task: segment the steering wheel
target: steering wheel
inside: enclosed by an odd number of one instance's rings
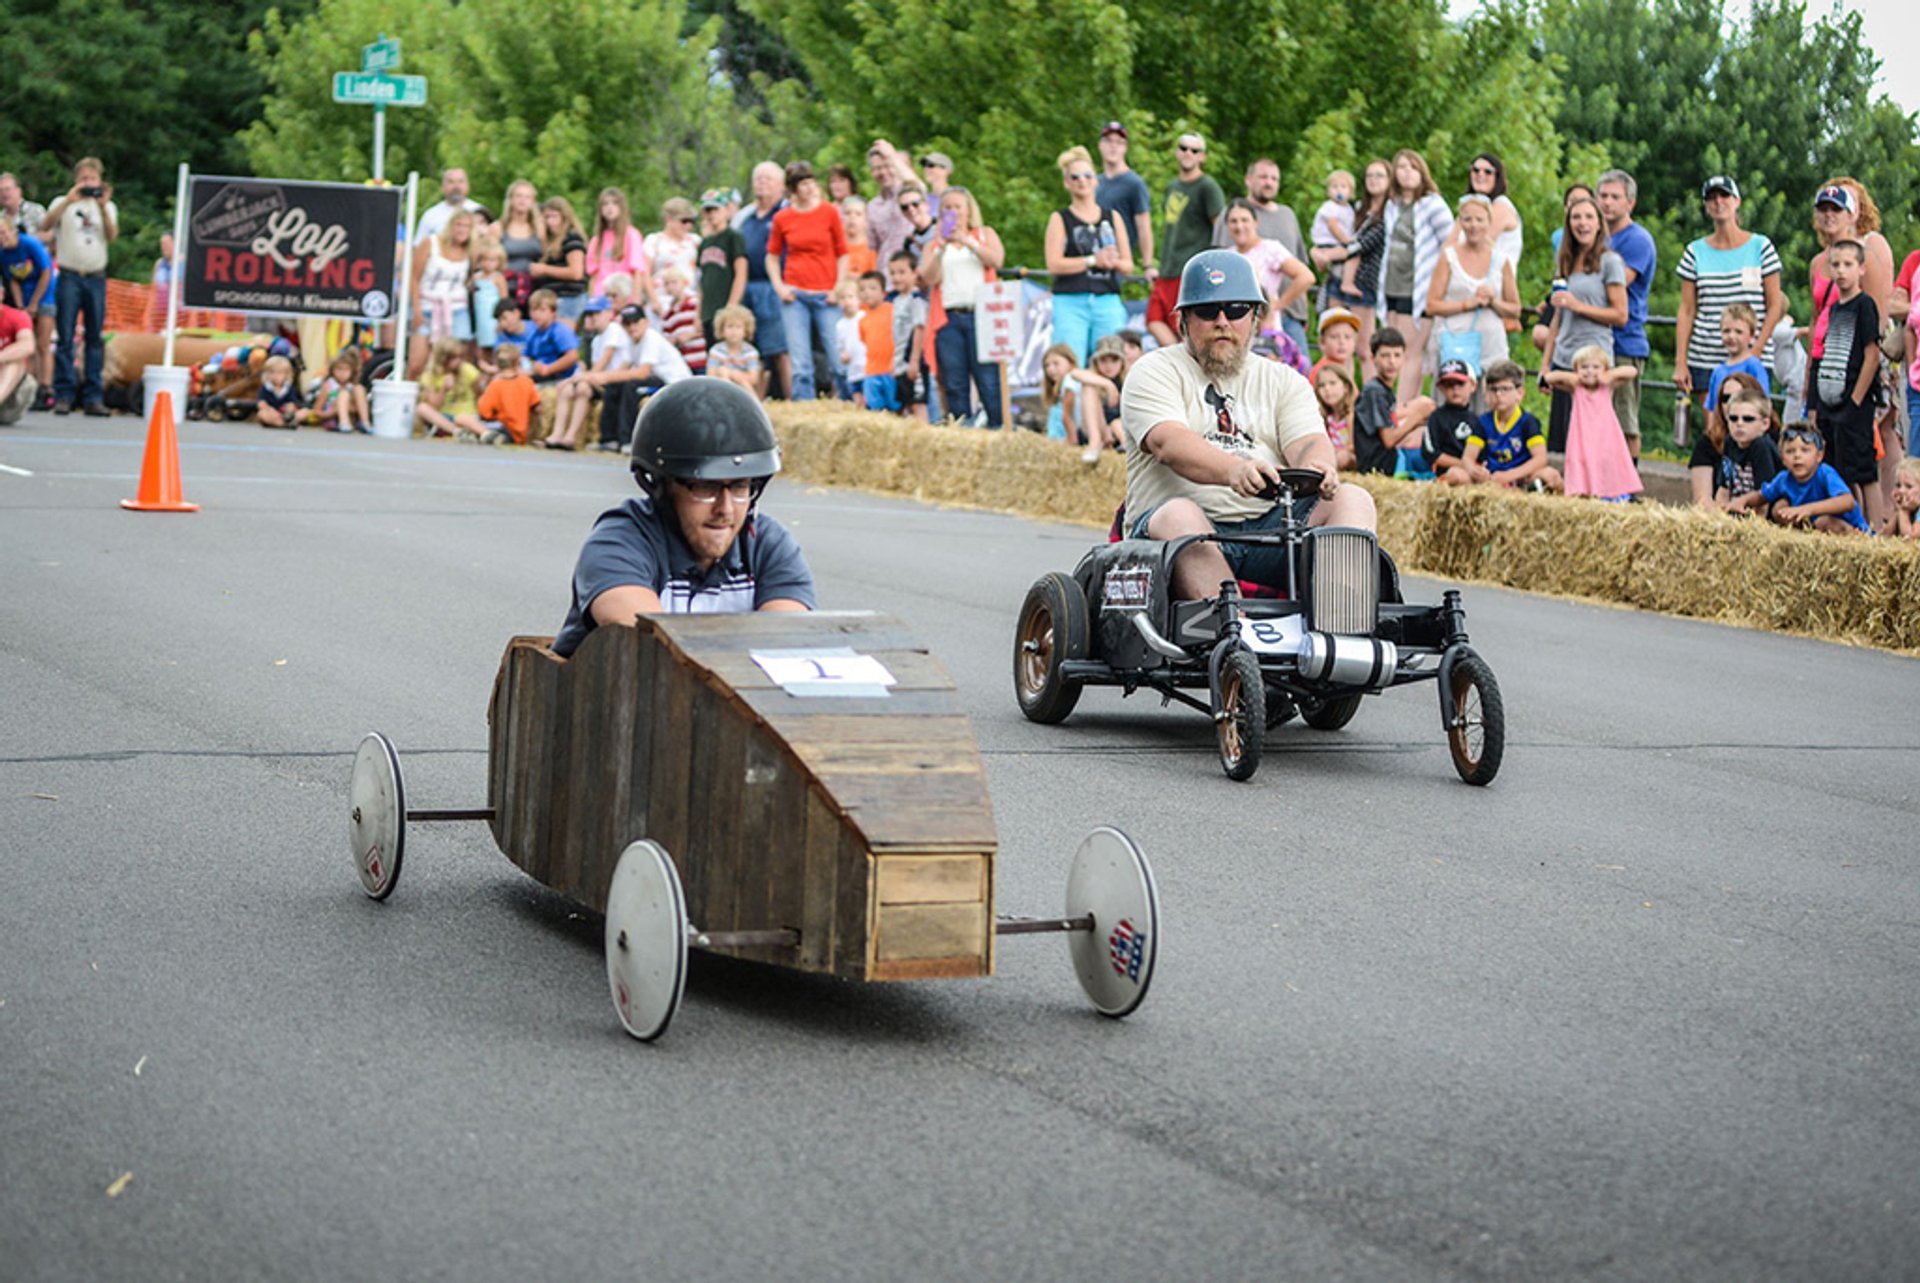
[[[1262,498],[1279,499],[1284,492],[1296,498],[1318,493],[1323,483],[1323,474],[1316,469],[1280,468],[1279,473],[1280,480],[1278,486],[1270,485],[1262,493]]]

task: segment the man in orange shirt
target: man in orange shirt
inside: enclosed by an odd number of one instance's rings
[[[869,270],[858,278],[858,297],[862,310],[859,328],[866,355],[861,386],[867,408],[898,413],[902,411],[894,372],[893,305],[886,298],[886,281],[880,272]]]
[[[527,444],[532,411],[542,398],[532,377],[522,370],[520,349],[512,343],[502,343],[496,350],[496,362],[499,372],[488,384],[480,397],[477,408],[481,419],[499,425],[482,438],[491,444],[502,444],[509,440],[516,444]]]

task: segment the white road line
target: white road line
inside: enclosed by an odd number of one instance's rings
[[[0,464],[0,472],[4,472],[23,477],[31,477],[36,474],[28,470],[3,464]]]

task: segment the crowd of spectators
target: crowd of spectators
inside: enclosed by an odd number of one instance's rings
[[[1258,351],[1310,379],[1341,457],[1360,469],[1457,484],[1493,483],[1627,500],[1637,493],[1650,288],[1660,269],[1654,238],[1634,219],[1638,187],[1618,168],[1566,190],[1552,238],[1552,288],[1527,309],[1515,273],[1527,230],[1498,155],[1475,155],[1452,200],[1415,149],[1329,174],[1309,231],[1280,197],[1279,165],[1255,158],[1232,198],[1207,170],[1207,140],[1190,132],[1174,141],[1174,176],[1157,197],[1129,163],[1129,130],[1115,119],[1089,148],[1071,145],[1057,157],[1063,198],[1042,229],[1043,262],[1028,273],[1051,284],[1051,331],[1043,365],[1043,429],[1094,459],[1120,442],[1114,424],[1132,357],[1173,340],[1180,269],[1203,248],[1230,248],[1248,258],[1267,298]],[[975,357],[981,290],[1009,268],[1002,238],[947,154],[874,141],[865,167],[758,164],[746,191],[717,187],[639,218],[619,186],[601,189],[585,223],[568,200],[514,181],[494,213],[472,197],[465,172],[452,167],[415,227],[408,373],[421,382],[420,429],[465,438],[622,449],[640,398],[664,384],[704,371],[782,399],[835,397],[922,420],[1003,426],[1003,367]],[[1869,193],[1843,176],[1815,192],[1812,217],[1822,248],[1807,267],[1813,314],[1798,327],[1787,313],[1782,260],[1769,237],[1742,227],[1737,179],[1716,174],[1700,188],[1705,234],[1681,254],[1673,385],[1703,404],[1706,419],[1689,464],[1695,501],[1730,513],[1758,509],[1792,524],[1890,531],[1912,525],[1900,458],[1920,450],[1920,314],[1909,308],[1920,250],[1897,270]],[[0,272],[12,313],[0,333],[0,416],[34,406],[99,414],[105,267],[118,216],[99,161],[84,159],[51,207],[34,204],[11,174],[0,174]],[[1511,343],[1531,310],[1546,425],[1521,408],[1528,389]],[[1820,451],[1798,482],[1785,438],[1803,423]],[[339,389],[295,387],[297,423],[340,401]],[[1826,521],[1844,493],[1859,520]],[[1137,322],[1126,298],[1142,281],[1148,298]],[[361,426],[352,398],[328,423]],[[1770,399],[1757,437],[1752,394]]]

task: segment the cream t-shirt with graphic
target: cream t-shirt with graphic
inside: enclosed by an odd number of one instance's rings
[[[1128,461],[1127,513],[1129,523],[1171,498],[1192,498],[1213,522],[1242,521],[1262,515],[1272,507],[1272,501],[1240,495],[1227,485],[1204,485],[1187,480],[1148,453],[1139,443],[1155,427],[1163,423],[1179,424],[1229,453],[1285,467],[1283,449],[1304,437],[1327,436],[1310,382],[1294,369],[1250,353],[1239,375],[1216,385],[1209,381],[1183,343],[1151,351],[1139,359],[1127,376],[1122,393],[1122,426]]]

